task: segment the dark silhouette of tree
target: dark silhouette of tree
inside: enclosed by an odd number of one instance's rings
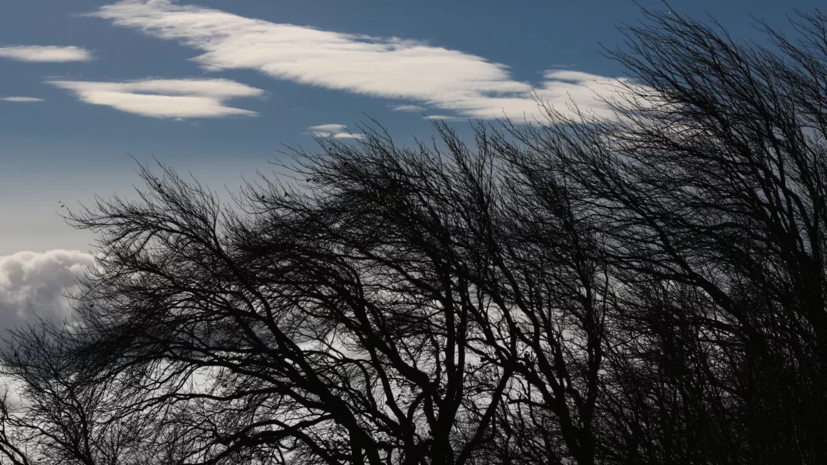
[[[154,409],[146,410],[143,415],[123,415],[126,399],[117,397],[120,388],[108,382],[92,383],[85,377],[76,360],[66,356],[69,351],[63,344],[66,330],[47,321],[41,321],[38,326],[14,331],[11,344],[3,349],[3,375],[15,381],[7,390],[0,406],[0,451],[9,462],[18,465],[33,465],[42,463],[93,464],[132,464],[149,463],[147,459],[161,453],[157,443],[152,442],[161,415]],[[157,446],[153,451],[145,448],[150,444]]]
[[[213,191],[161,164],[158,174],[143,166],[140,173],[147,185],[134,201],[113,197],[69,217],[74,224],[98,233],[100,256],[76,300],[77,321],[66,330],[57,324],[15,333],[2,357],[6,372],[21,384],[25,404],[0,409],[0,450],[12,463],[379,464],[818,464],[827,462],[827,315],[825,311],[825,108],[827,100],[827,26],[821,13],[802,14],[793,22],[799,38],[790,39],[765,25],[769,46],[733,41],[719,24],[698,22],[674,13],[644,12],[646,22],[626,29],[626,48],[606,53],[624,65],[633,79],[618,82],[610,119],[575,111],[575,118],[544,105],[545,121],[474,126],[475,140],[466,142],[441,122],[436,140],[399,148],[377,124],[355,143],[320,138],[318,150],[292,149],[280,176],[259,176],[224,206]]]

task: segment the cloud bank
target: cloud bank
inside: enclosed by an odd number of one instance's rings
[[[28,62],[60,62],[89,61],[93,59],[92,53],[84,48],[73,46],[0,46],[0,58],[4,58]]]
[[[70,316],[71,312],[68,300],[64,296],[64,292],[77,290],[77,279],[83,274],[85,267],[93,266],[94,260],[92,255],[77,251],[61,250],[53,250],[44,253],[22,252],[7,256],[0,256],[0,330],[17,327],[35,321],[37,317],[61,320]]]
[[[248,18],[209,8],[179,5],[167,0],[126,0],[99,9],[90,15],[111,20],[116,25],[136,29],[158,38],[177,41],[204,53],[193,59],[208,70],[252,69],[283,80],[377,97],[400,100],[472,118],[490,118],[504,115],[519,116],[537,113],[537,104],[531,93],[564,110],[566,104],[573,102],[585,110],[603,113],[607,110],[594,97],[612,93],[614,80],[605,77],[570,71],[547,71],[536,85],[513,80],[506,65],[491,62],[481,57],[416,41],[342,33]],[[400,105],[403,111],[414,106]]]
[[[41,98],[30,97],[18,96],[9,96],[0,98],[0,100],[4,101],[13,102],[42,102],[45,100]]]
[[[150,79],[126,82],[54,81],[47,81],[52,85],[71,91],[82,101],[91,104],[108,106],[129,113],[158,118],[210,118],[242,115],[247,116],[256,116],[256,112],[227,106],[223,104],[228,99],[240,97],[254,97],[264,95],[263,90],[225,79],[203,79],[157,80]]]

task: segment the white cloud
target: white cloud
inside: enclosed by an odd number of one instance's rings
[[[350,133],[347,129],[347,125],[337,124],[325,124],[323,125],[312,126],[308,128],[308,133],[315,136],[322,137],[331,137],[339,139],[362,139],[364,136],[358,133]]]
[[[13,102],[42,102],[45,100],[41,98],[30,97],[18,96],[10,96],[8,97],[4,97],[0,98],[0,100],[4,101]]]
[[[84,48],[73,46],[6,46],[0,48],[0,58],[5,58],[22,61],[31,62],[58,62],[89,61],[93,59],[92,53]]]
[[[422,118],[428,120],[435,120],[456,121],[463,119],[455,116],[441,115],[426,115]]]
[[[242,115],[252,116],[258,114],[252,111],[226,106],[223,101],[238,97],[253,97],[263,95],[264,91],[233,81],[222,79],[202,80],[187,79],[183,80],[144,80],[125,82],[53,81],[49,81],[52,85],[72,91],[82,101],[91,104],[108,106],[126,112],[158,118],[200,118]]]
[[[507,115],[519,117],[537,114],[537,104],[531,93],[563,110],[572,100],[583,109],[605,114],[606,108],[594,98],[612,91],[612,80],[606,77],[565,70],[546,72],[539,83],[532,84],[513,80],[506,65],[491,62],[481,57],[416,41],[393,38],[380,38],[321,30],[310,27],[276,23],[244,17],[209,8],[177,5],[168,0],[125,0],[96,10],[92,15],[112,20],[115,25],[137,29],[159,38],[178,41],[203,53],[193,59],[208,70],[253,69],[279,79],[378,97],[408,100],[437,110],[454,112],[464,117],[485,118]]]
[[[340,132],[333,135],[334,138],[341,139],[363,139],[365,135],[358,133],[357,133]]]
[[[392,107],[393,112],[394,111],[413,112],[421,112],[425,110],[425,108],[421,106],[415,105],[397,105]]]
[[[346,125],[338,124],[326,124],[322,125],[312,126],[307,129],[315,133],[333,133],[338,132],[345,131],[347,127]]]
[[[77,279],[83,275],[84,269],[94,265],[94,259],[92,255],[77,251],[61,250],[54,250],[42,253],[22,252],[7,256],[0,256],[0,329],[8,329],[34,321],[36,317],[62,319],[70,316],[71,312],[68,300],[64,296],[65,292],[71,292],[77,289]]]

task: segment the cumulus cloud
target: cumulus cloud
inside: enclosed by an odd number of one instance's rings
[[[83,275],[85,268],[94,266],[94,259],[92,255],[77,251],[61,250],[54,250],[42,253],[22,252],[7,256],[0,256],[0,330],[18,327],[37,318],[53,318],[59,320],[70,316],[71,310],[64,293],[77,290],[77,278]]]
[[[196,118],[223,117],[240,115],[253,116],[258,113],[251,111],[227,106],[223,104],[228,99],[240,97],[254,97],[263,95],[264,91],[234,81],[223,79],[208,79],[156,80],[150,79],[126,82],[54,81],[48,81],[53,85],[73,92],[81,101],[91,104],[110,106],[121,111],[157,118]]]
[[[340,139],[362,139],[364,135],[356,133],[350,133],[347,129],[347,125],[337,124],[325,124],[323,125],[312,126],[308,128],[308,133],[315,136],[322,137],[332,137]]]
[[[168,0],[126,0],[102,7],[90,15],[112,20],[115,25],[137,29],[155,37],[177,41],[204,53],[193,59],[208,70],[253,69],[279,79],[378,97],[407,100],[440,111],[449,111],[470,118],[489,118],[505,114],[513,116],[531,115],[537,112],[537,97],[565,110],[565,105],[573,101],[583,109],[599,113],[607,111],[594,97],[611,93],[613,80],[605,77],[572,71],[547,71],[538,83],[520,82],[512,78],[506,65],[491,62],[482,57],[417,41],[326,31],[310,27],[276,23],[243,17],[214,9],[176,4]]]
[[[42,102],[45,100],[41,98],[30,97],[18,96],[9,96],[0,98],[0,100],[4,101],[13,102]]]
[[[60,62],[89,61],[93,59],[92,53],[84,48],[73,46],[0,46],[0,58],[6,58],[20,61],[33,62]]]

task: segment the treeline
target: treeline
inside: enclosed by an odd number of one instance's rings
[[[827,310],[825,306],[825,249],[827,245],[827,20],[819,13],[797,15],[792,39],[764,25],[766,45],[734,41],[722,27],[670,13],[646,12],[643,24],[626,28],[627,46],[607,53],[626,67],[631,80],[618,81],[610,118],[544,107],[545,121],[475,126],[475,141],[464,141],[442,123],[438,140],[400,148],[376,125],[356,144],[320,138],[318,151],[293,150],[286,176],[263,176],[247,185],[228,208],[212,191],[167,169],[141,171],[146,184],[137,200],[103,199],[69,220],[99,234],[99,261],[74,301],[78,320],[15,331],[2,356],[3,370],[17,388],[0,409],[0,451],[14,464],[433,464],[827,464]]]

